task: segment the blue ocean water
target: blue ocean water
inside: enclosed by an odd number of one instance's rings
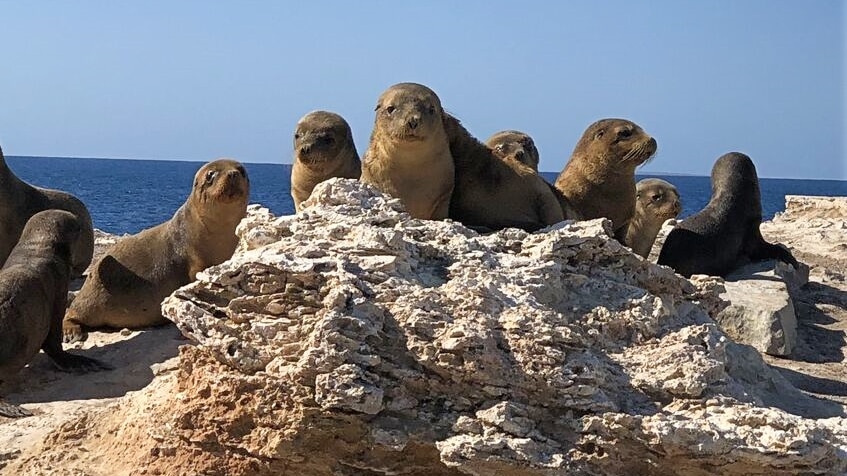
[[[134,233],[168,220],[185,200],[190,192],[194,174],[204,163],[196,162],[6,156],[8,165],[18,177],[34,185],[68,191],[82,200],[89,208],[96,228],[115,234]],[[291,164],[245,164],[251,183],[251,203],[261,203],[277,215],[294,213],[294,209],[290,194],[290,180]],[[847,196],[847,181],[817,180],[760,179],[763,211],[766,219],[783,210],[785,195],[810,195]],[[709,201],[711,190],[709,177],[695,176],[659,176],[679,188],[683,205],[682,218],[698,211]],[[549,182],[555,180],[557,173],[542,173]]]

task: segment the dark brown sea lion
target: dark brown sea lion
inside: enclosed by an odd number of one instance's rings
[[[448,216],[450,198],[454,185],[454,169],[453,160],[442,123],[443,111],[439,97],[428,87],[414,83],[399,83],[388,88],[380,97],[377,104],[375,122],[368,149],[363,159],[361,181],[372,185],[382,192],[400,199],[411,216],[422,219],[442,219]]]
[[[73,249],[83,229],[77,216],[67,211],[53,209],[35,213],[24,226],[18,242],[11,251],[0,272],[0,380],[15,374],[28,364],[41,348],[59,369],[67,371],[88,371],[108,369],[108,366],[94,359],[69,353],[63,350],[61,329],[66,303],[72,263]],[[0,401],[0,415],[8,417],[29,416],[29,412],[19,407]]]
[[[361,176],[361,163],[354,142],[350,126],[340,115],[325,111],[314,111],[302,117],[298,122],[294,137],[294,160],[291,177],[291,193],[296,211],[300,211],[300,204],[309,197],[315,185],[333,177],[357,179]]]
[[[77,242],[73,244],[73,256],[72,277],[81,276],[92,261],[94,242],[92,220],[86,206],[76,197],[66,192],[33,186],[19,179],[7,166],[2,150],[0,150],[0,264],[1,266],[17,242],[26,223],[37,212],[49,209],[60,209],[69,211],[79,218],[82,229]]]
[[[197,273],[231,258],[237,244],[235,228],[246,213],[246,207],[249,197],[249,182],[245,168],[237,161],[221,159],[206,164],[196,173],[191,194],[170,220],[132,236],[121,239],[94,265],[93,270],[69,308],[63,326],[65,342],[71,342],[83,338],[83,327],[137,328],[161,324],[167,322],[160,312],[161,301],[176,289],[194,280]]]
[[[655,139],[646,134],[638,125],[626,119],[602,119],[590,125],[579,140],[568,162],[554,184],[585,219],[605,217],[611,220],[615,237],[622,241],[629,221],[635,212],[635,169],[653,156],[657,148]]]
[[[656,178],[649,178],[639,181],[636,185],[636,208],[633,217],[630,221],[623,242],[637,254],[647,259],[657,235],[665,221],[677,217],[682,209],[679,193],[675,186],[664,180]]]
[[[696,274],[703,274],[715,276],[725,276],[735,269],[752,261],[775,259],[788,263],[797,268],[799,264],[788,250],[764,240],[759,229],[762,219],[760,191],[756,169],[751,159],[742,153],[733,152],[721,156],[714,165],[711,173],[712,196],[705,208],[696,214],[685,219],[668,234],[658,258],[658,264],[670,266],[678,273],[686,277]]]
[[[490,148],[473,137],[457,119],[449,114],[444,114],[444,127],[450,142],[450,149],[455,162],[456,183],[451,200],[449,217],[467,226],[487,230],[498,230],[511,226],[532,231],[557,223],[565,219],[561,206],[549,186],[534,169],[504,154],[500,157]]]

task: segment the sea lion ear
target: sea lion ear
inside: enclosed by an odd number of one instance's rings
[[[605,131],[602,129],[601,129],[594,133],[594,139],[597,140],[603,137]]]
[[[378,111],[381,107],[382,106],[378,103],[377,103],[374,109],[374,111]]]

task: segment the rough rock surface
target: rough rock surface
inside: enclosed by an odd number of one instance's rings
[[[87,413],[63,425],[9,464],[9,474],[47,474],[61,466],[66,474],[103,474],[494,475],[627,474],[684,475],[731,474],[841,474],[847,471],[847,423],[842,405],[808,396],[795,389],[751,347],[732,343],[712,320],[723,308],[721,279],[703,278],[688,281],[635,255],[608,236],[608,222],[600,220],[563,224],[532,234],[510,229],[484,237],[455,223],[412,220],[395,201],[351,180],[331,180],[317,187],[300,215],[277,218],[255,207],[239,228],[242,244],[233,259],[201,274],[198,281],[173,293],[162,309],[197,346],[183,346],[174,368],[146,388],[99,412]]]

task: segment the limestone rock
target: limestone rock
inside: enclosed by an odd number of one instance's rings
[[[759,474],[842,474],[847,470],[844,407],[805,396],[764,363],[756,350],[729,340],[712,319],[723,307],[721,280],[710,278],[690,281],[638,257],[610,237],[608,220],[563,223],[533,234],[511,229],[483,236],[454,222],[412,220],[395,201],[354,180],[334,179],[317,186],[300,214],[281,218],[254,207],[237,231],[242,241],[234,258],[199,274],[197,281],[176,291],[163,304],[163,311],[197,347],[183,347],[176,375],[156,398],[129,398],[104,418],[90,418],[59,429],[37,453],[19,458],[14,469],[48,467],[68,454],[68,445],[95,441],[122,458],[91,462],[90,474],[111,474],[119,464],[131,474],[476,475],[646,474],[651,475]]]

